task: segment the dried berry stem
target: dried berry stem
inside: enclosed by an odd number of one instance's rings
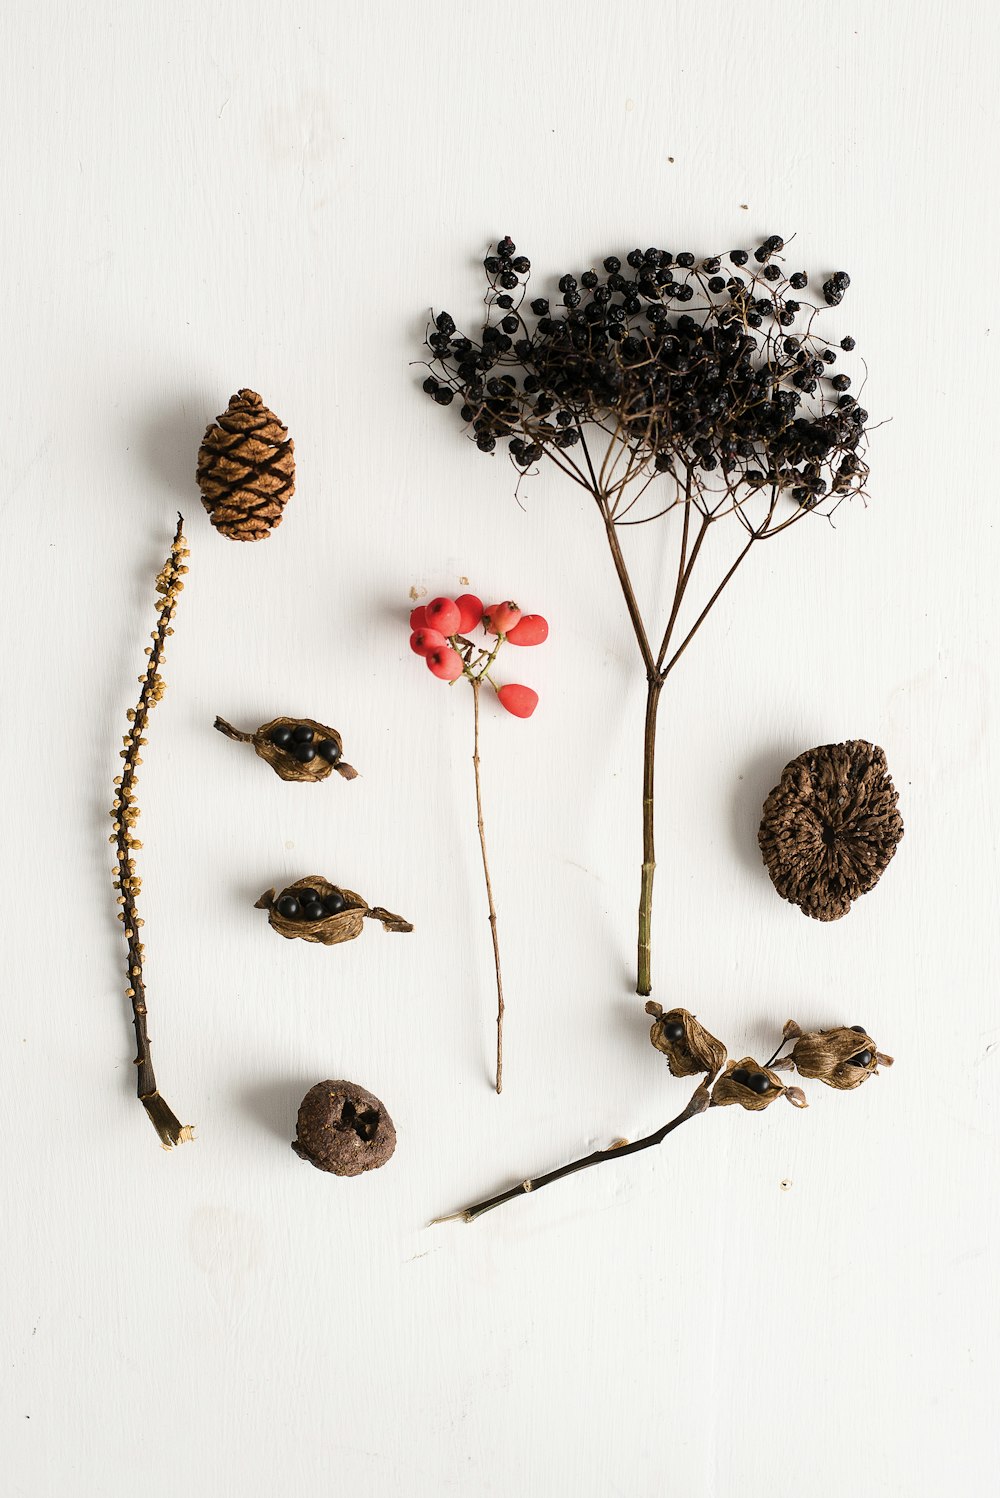
[[[149,712],[161,698],[165,689],[159,670],[179,594],[183,587],[182,576],[188,571],[182,560],[189,554],[184,544],[183,520],[180,514],[171,550],[156,583],[159,616],[144,675],[138,679],[142,687],[136,708],[129,712],[130,728],[124,739],[122,776],[116,778],[116,791],[112,813],[117,861],[115,883],[121,908],[118,918],[123,922],[128,954],[126,995],[131,1001],[137,1048],[137,1093],[165,1149],[194,1138],[191,1126],[181,1124],[158,1091],[152,1063],[143,970],[144,946],[140,939],[141,920],[135,903],[142,884],[136,873],[133,850],[142,846],[132,833],[139,815],[135,786]]]
[[[254,743],[254,734],[241,731],[217,715],[213,726],[224,735],[237,742]]]
[[[498,1095],[502,1090],[504,1001],[497,927],[497,920],[488,861],[482,805],[479,745],[480,737],[480,702],[481,676],[470,676],[473,691],[474,711],[474,751],[473,760],[475,779],[477,821],[488,904],[490,926],[496,976],[497,1004],[496,1089]]]
[[[651,933],[653,888],[655,868],[654,814],[655,765],[655,741],[658,707],[664,682],[662,676],[656,675],[648,679],[644,739],[643,782],[643,853],[638,924],[637,981],[636,992],[647,997],[651,992]]]
[[[697,1089],[682,1112],[650,1135],[635,1141],[614,1145],[607,1149],[597,1151],[538,1177],[523,1180],[518,1185],[449,1216],[434,1220],[438,1222],[460,1220],[470,1223],[494,1208],[544,1187],[567,1176],[593,1166],[628,1156],[658,1145],[681,1124],[705,1111],[710,1101],[710,1087],[704,1082]]]

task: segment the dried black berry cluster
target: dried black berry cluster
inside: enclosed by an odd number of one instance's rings
[[[334,891],[323,898],[313,888],[297,888],[295,894],[286,894],[277,901],[276,908],[279,914],[287,920],[294,921],[300,920],[313,921],[323,920],[330,916],[337,915],[347,908],[347,903],[342,895]]]
[[[286,724],[280,724],[271,731],[269,738],[271,743],[291,754],[302,764],[310,763],[318,756],[334,767],[342,757],[342,750],[334,740],[325,739],[316,744],[314,730],[309,726],[302,724],[293,727]]]
[[[786,276],[780,260],[785,241],[773,234],[753,250],[705,258],[651,248],[605,258],[602,267],[558,279],[558,298],[536,297],[526,306],[530,262],[507,236],[485,259],[487,319],[476,339],[461,335],[448,312],[438,312],[426,339],[432,355],[424,390],[440,405],[461,401],[461,413],[481,451],[492,452],[505,439],[514,464],[523,471],[545,456],[578,470],[576,448],[586,423],[597,423],[629,448],[635,472],[665,472],[699,491],[714,483],[730,494],[739,487],[788,493],[803,509],[863,491],[869,471],[864,460],[866,412],[851,393],[852,378],[834,370],[839,350],[853,351],[854,339],[845,336],[836,347],[813,329],[821,304],[806,297],[810,278],[800,270]],[[822,285],[822,303],[836,307],[850,284],[848,273],[839,270]]]

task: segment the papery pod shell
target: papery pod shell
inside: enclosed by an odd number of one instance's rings
[[[254,390],[243,388],[230,398],[228,409],[207,427],[199,452],[196,476],[204,505],[216,530],[231,539],[248,542],[267,537],[280,522],[285,504],[295,490],[294,445],[285,426]]]
[[[774,1071],[757,1063],[752,1057],[745,1057],[739,1060],[730,1061],[713,1088],[711,1106],[738,1105],[749,1111],[762,1111],[787,1090]],[[764,1073],[773,1085],[767,1093],[757,1094],[749,1086],[733,1081],[732,1072],[744,1067],[750,1073]]]
[[[854,1090],[878,1070],[878,1064],[892,1065],[892,1058],[878,1052],[874,1041],[865,1033],[846,1027],[837,1027],[826,1031],[806,1033],[798,1038],[791,1052],[791,1059],[797,1071],[804,1077],[817,1079],[838,1090]],[[865,1050],[870,1051],[871,1061],[865,1068],[850,1064],[850,1058]]]
[[[278,717],[262,725],[251,735],[235,729],[222,718],[217,717],[214,726],[227,737],[252,744],[258,756],[265,760],[284,781],[306,783],[323,781],[334,771],[347,781],[358,777],[356,769],[342,759],[334,766],[317,754],[309,763],[301,763],[289,750],[270,742],[270,735],[278,726],[304,726],[313,730],[315,743],[331,739],[343,753],[343,741],[338,731],[314,720],[306,718]]]
[[[650,1039],[655,1048],[665,1055],[672,1075],[679,1078],[706,1073],[711,1077],[715,1076],[725,1064],[727,1052],[724,1044],[715,1037],[686,1009],[677,1007],[665,1012],[654,1000],[646,1004],[646,1012],[655,1017],[650,1030]],[[684,1027],[684,1038],[676,1041],[669,1039],[665,1033],[665,1027],[679,1021]]]
[[[255,904],[255,908],[267,910],[269,923],[276,932],[289,939],[298,938],[328,946],[337,945],[360,936],[365,918],[380,920],[385,931],[407,933],[413,930],[412,924],[381,907],[370,907],[358,893],[333,885],[321,876],[306,876],[276,893],[273,888],[265,892]],[[346,908],[337,914],[315,921],[286,919],[277,909],[277,902],[286,895],[294,895],[302,888],[313,888],[321,900],[337,893],[346,901]]]

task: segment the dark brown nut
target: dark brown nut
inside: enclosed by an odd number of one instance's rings
[[[343,1080],[327,1080],[316,1084],[305,1095],[298,1110],[296,1136],[291,1147],[302,1158],[321,1170],[340,1176],[356,1176],[381,1167],[391,1158],[396,1146],[396,1132],[391,1118],[380,1100],[364,1088]]]
[[[666,1056],[671,1074],[676,1077],[685,1077],[705,1073],[712,1079],[725,1063],[727,1053],[724,1044],[708,1032],[690,1012],[683,1008],[674,1008],[665,1012],[656,1001],[649,1001],[645,1006],[646,1012],[655,1018],[650,1030],[650,1039],[655,1048]]]
[[[361,933],[365,918],[379,920],[385,931],[407,933],[414,931],[412,924],[381,907],[370,907],[360,895],[348,889],[335,886],[322,876],[312,875],[299,879],[277,894],[273,888],[265,892],[255,904],[255,909],[267,909],[270,927],[287,939],[299,938],[328,946],[336,945],[356,938]],[[293,914],[284,902],[291,900],[297,902],[301,890],[314,890],[320,904],[332,902],[337,910],[314,919],[308,917],[301,908]]]
[[[893,1064],[893,1058],[878,1051],[875,1043],[862,1026],[834,1028],[800,1035],[792,1049],[791,1060],[796,1070],[804,1077],[817,1079],[838,1090],[853,1090],[878,1071],[878,1065],[888,1066]]]
[[[881,748],[861,739],[809,749],[786,765],[779,782],[765,801],[758,837],[761,853],[778,894],[811,917],[830,922],[847,914],[853,901],[874,887],[894,855],[904,829],[897,807],[897,794]]]
[[[267,537],[281,521],[284,507],[295,488],[294,445],[284,424],[264,404],[259,394],[245,387],[230,398],[227,410],[208,426],[199,450],[196,476],[204,505],[216,530],[231,539],[248,542]]]
[[[217,715],[214,724],[216,729],[233,740],[251,744],[258,756],[265,760],[283,780],[302,783],[322,782],[335,770],[344,780],[353,780],[358,774],[355,768],[342,759],[343,741],[338,731],[309,718],[278,717],[264,724],[252,733],[242,732]],[[313,751],[312,758],[304,759],[296,752],[300,747],[292,737],[297,729],[308,729],[312,736],[309,746]],[[281,742],[287,732],[288,744]],[[324,748],[328,745],[336,746],[329,751]]]
[[[782,1095],[795,1106],[806,1107],[806,1100],[800,1089],[786,1087],[773,1070],[762,1066],[750,1056],[728,1064],[716,1083],[712,1093],[711,1106],[737,1105],[749,1111],[762,1111]]]

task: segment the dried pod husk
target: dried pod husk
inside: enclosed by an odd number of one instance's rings
[[[788,1090],[773,1070],[762,1066],[751,1057],[745,1057],[736,1061],[730,1061],[713,1088],[711,1106],[738,1105],[749,1111],[762,1111],[779,1097],[787,1094]],[[766,1091],[758,1092],[742,1078],[744,1073],[751,1080],[759,1076],[765,1076],[770,1084]],[[789,1100],[802,1107],[804,1101],[794,1097]]]
[[[216,530],[233,540],[248,541],[266,538],[281,520],[285,504],[295,490],[294,446],[285,426],[254,391],[244,388],[231,397],[227,410],[208,426],[199,451],[196,476],[204,505]]]
[[[646,1012],[655,1018],[650,1030],[650,1039],[655,1048],[665,1055],[672,1075],[679,1078],[705,1073],[713,1078],[725,1064],[727,1054],[725,1045],[715,1037],[687,1010],[679,1007],[665,1012],[656,1001],[649,1001],[645,1006]]]
[[[316,742],[333,741],[342,756],[344,743],[338,731],[309,718],[278,717],[262,725],[254,733],[245,733],[236,729],[218,715],[213,727],[231,739],[252,744],[257,755],[267,762],[283,780],[302,783],[322,782],[334,771],[347,781],[358,777],[358,771],[340,757],[335,765],[317,754],[313,760],[303,764],[290,750],[271,742],[271,735],[276,728],[305,726],[312,730]]]
[[[882,748],[861,739],[807,750],[789,763],[765,803],[757,841],[777,893],[816,920],[831,921],[846,915],[853,901],[873,888],[893,857],[904,830],[897,806],[897,795]]]
[[[791,1051],[792,1063],[801,1076],[821,1081],[837,1090],[853,1090],[878,1071],[878,1065],[891,1066],[894,1059],[878,1051],[873,1040],[862,1027],[835,1027],[830,1030],[801,1034]]]
[[[272,888],[265,892],[255,904],[255,908],[267,910],[271,928],[287,939],[298,938],[330,947],[354,939],[361,933],[365,919],[379,920],[386,931],[408,933],[413,931],[412,924],[381,907],[372,907],[356,892],[334,885],[323,877],[314,875],[302,878],[277,893]],[[289,919],[282,915],[277,907],[279,901],[289,895],[295,897],[298,891],[306,888],[315,890],[321,901],[338,894],[345,902],[345,909],[317,920]]]
[[[314,1085],[305,1096],[298,1110],[296,1136],[291,1147],[302,1158],[321,1170],[345,1177],[356,1176],[381,1167],[391,1158],[396,1146],[396,1134],[393,1122],[384,1105],[375,1095],[356,1084],[341,1080],[327,1080]]]

